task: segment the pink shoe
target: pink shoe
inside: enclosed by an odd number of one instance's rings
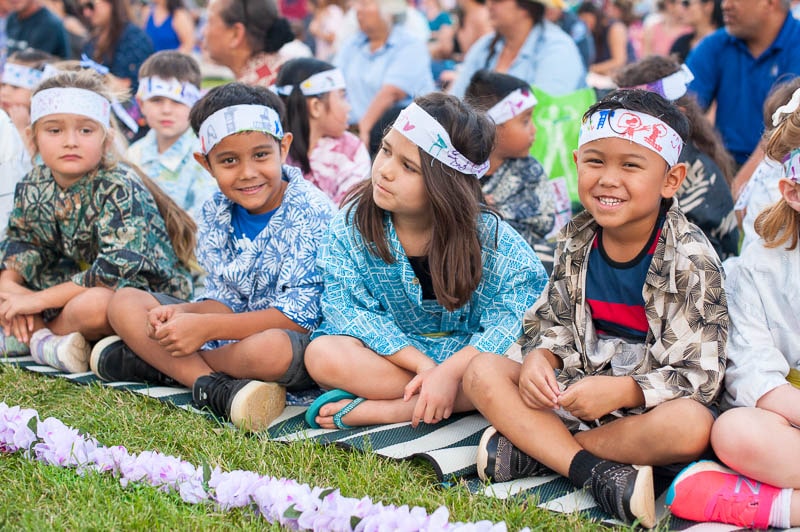
[[[779,488],[758,482],[738,474],[734,471],[712,461],[707,460],[693,463],[682,470],[672,483],[667,493],[666,504],[675,516],[694,521],[708,521],[725,523],[743,527],[763,529],[769,528],[769,518],[772,504],[780,492]]]

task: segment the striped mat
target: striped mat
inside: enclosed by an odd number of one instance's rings
[[[346,430],[311,429],[304,423],[304,413],[307,407],[321,392],[314,390],[301,394],[287,394],[287,406],[283,414],[270,425],[267,432],[270,439],[287,443],[303,439],[312,439],[323,444],[334,444],[365,452],[373,452],[392,459],[422,458],[431,464],[443,486],[464,485],[473,493],[504,499],[535,500],[540,507],[563,513],[579,512],[588,518],[611,524],[619,524],[599,509],[590,495],[585,490],[578,490],[565,478],[555,475],[525,479],[506,483],[487,485],[478,479],[475,464],[479,440],[488,423],[480,414],[456,415],[435,425],[420,424],[417,428],[412,428],[409,423],[362,427]],[[5,363],[48,376],[64,378],[77,384],[88,385],[94,383],[139,394],[161,400],[182,409],[203,415],[212,416],[191,406],[191,391],[181,387],[155,387],[140,383],[122,382],[104,382],[92,373],[66,374],[56,369],[38,364],[30,357],[0,358]],[[736,528],[726,525],[693,523],[666,516],[663,493],[657,503],[660,516],[666,520],[660,524],[661,529],[701,532],[728,532]]]

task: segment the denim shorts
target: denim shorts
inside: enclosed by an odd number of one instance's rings
[[[310,341],[310,333],[301,333],[296,331],[285,329],[281,330],[288,336],[291,343],[292,351],[292,359],[288,369],[284,375],[275,382],[286,387],[290,391],[295,391],[307,389],[315,386],[314,382],[311,378],[306,369],[304,362],[304,356],[305,350]],[[160,305],[169,305],[186,303],[186,301],[168,294],[157,292],[150,293],[157,301]]]

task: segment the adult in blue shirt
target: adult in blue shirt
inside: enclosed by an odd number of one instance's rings
[[[790,75],[800,75],[800,23],[789,14],[790,0],[727,0],[722,4],[725,27],[706,37],[689,55],[686,62],[695,77],[689,88],[697,95],[701,107],[707,108],[715,101],[717,105],[715,124],[721,134],[726,148],[740,165],[753,158],[741,171],[734,186],[735,191],[743,177],[748,179],[751,172],[748,168],[758,163],[763,156],[763,151],[757,147],[764,130],[762,110],[763,104],[773,85]]]
[[[354,4],[360,31],[344,44],[334,59],[334,63],[343,73],[347,87],[347,98],[351,106],[349,123],[358,125],[359,135],[363,142],[368,145],[370,131],[383,114],[395,105],[408,103],[414,96],[434,91],[434,87],[431,70],[430,57],[426,44],[409,33],[402,25],[407,6],[405,0],[355,0]]]
[[[452,90],[453,95],[462,97],[474,73],[482,68],[513,75],[552,95],[562,95],[567,94],[585,86],[586,69],[578,49],[572,38],[557,26],[544,18],[545,7],[558,7],[562,4],[561,0],[496,0],[488,2],[491,21],[495,31],[479,39],[467,52]]]
[[[14,0],[7,3],[11,11],[6,21],[7,49],[8,54],[30,48],[36,49],[64,59],[70,59],[70,51],[68,35],[62,21],[55,15],[42,5],[41,0]]]

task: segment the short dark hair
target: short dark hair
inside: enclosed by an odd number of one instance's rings
[[[311,172],[308,154],[310,129],[308,117],[307,98],[299,88],[300,84],[314,74],[334,69],[335,67],[329,63],[317,59],[304,57],[292,59],[283,64],[279,71],[275,82],[276,86],[292,86],[293,90],[288,96],[280,96],[286,107],[286,113],[287,129],[293,133],[293,140],[289,150],[289,154],[293,161],[297,163],[304,174]],[[326,99],[328,93],[316,97]]]
[[[224,108],[236,105],[261,105],[271,107],[277,112],[281,122],[284,127],[285,115],[284,105],[277,95],[264,87],[252,86],[237,82],[233,82],[213,88],[192,107],[189,115],[191,126],[195,134],[199,135],[199,130],[203,122],[214,113]]]
[[[139,78],[148,77],[158,77],[164,79],[170,79],[174,78],[180,82],[188,82],[200,88],[202,81],[202,76],[199,64],[192,56],[176,51],[169,50],[167,51],[160,51],[148,57],[141,66],[139,70]]]
[[[655,93],[639,89],[620,89],[610,93],[590,107],[582,118],[586,120],[597,111],[622,109],[644,113],[655,117],[663,121],[679,134],[685,143],[689,137],[691,129],[687,118],[675,104]]]
[[[476,109],[483,111],[487,111],[515,90],[530,88],[529,84],[525,81],[521,79],[511,75],[496,72],[486,69],[482,69],[475,72],[465,92],[464,99],[467,103]]]
[[[37,49],[29,48],[16,51],[12,53],[7,57],[7,61],[36,69],[42,69],[45,64],[52,63],[58,60],[58,58],[46,52]]]

